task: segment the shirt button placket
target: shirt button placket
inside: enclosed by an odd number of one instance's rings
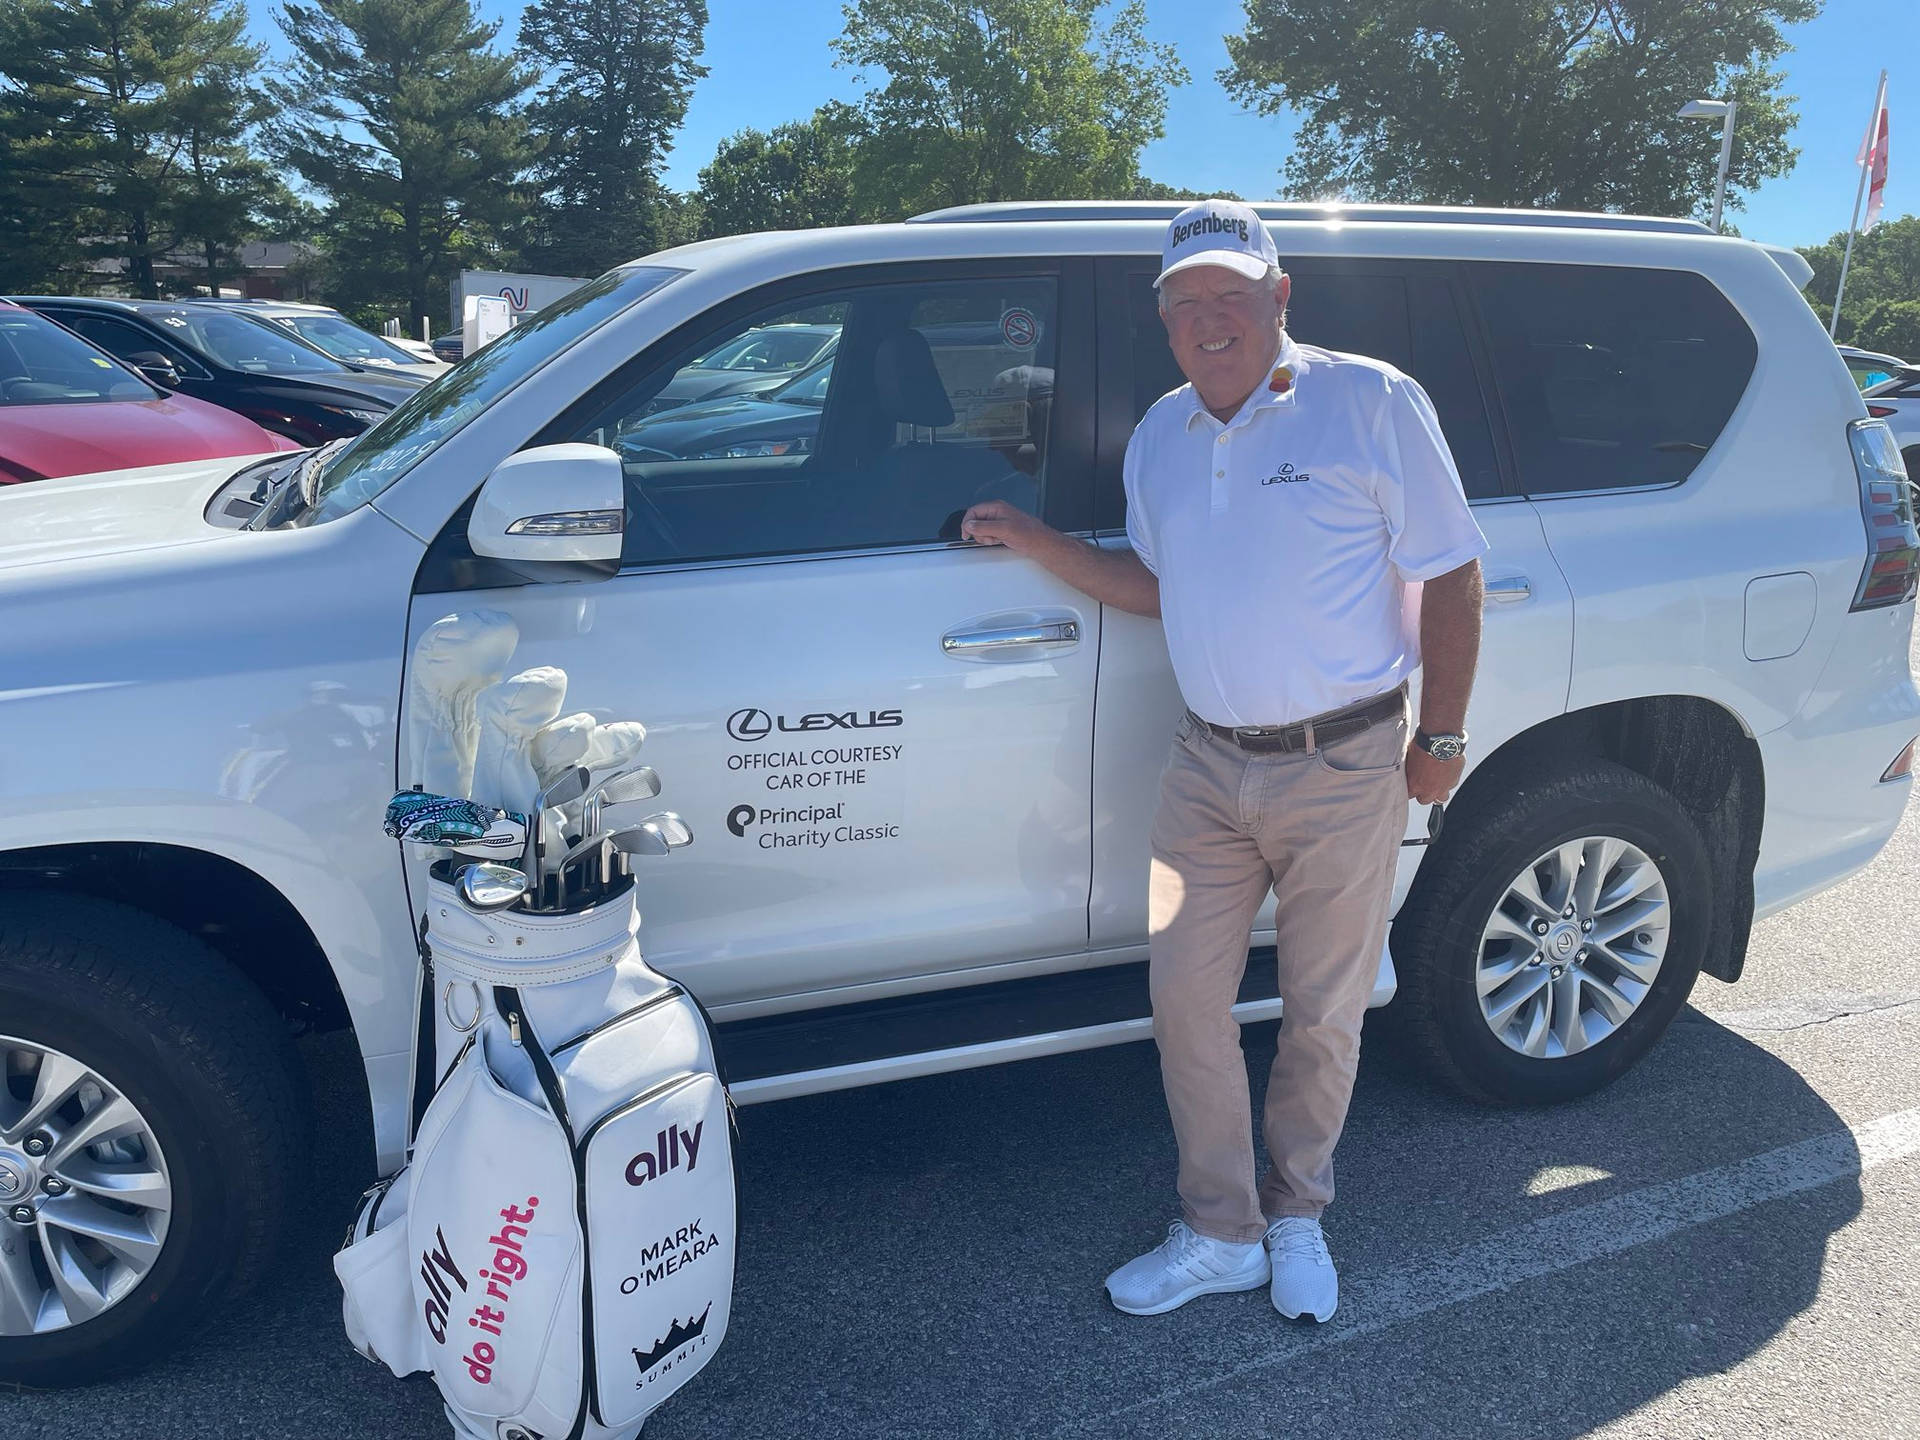
[[[1225,482],[1227,475],[1227,452],[1222,448],[1219,457],[1219,464],[1214,473],[1214,481],[1211,492],[1211,512],[1220,513],[1227,509],[1228,488]],[[1215,441],[1219,447],[1227,447],[1230,440],[1230,432],[1222,431]]]

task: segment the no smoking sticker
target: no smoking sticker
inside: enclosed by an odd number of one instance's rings
[[[1000,321],[1001,332],[1006,343],[1013,348],[1021,350],[1031,350],[1037,342],[1039,331],[1039,323],[1031,311],[1021,307],[1014,307],[1003,312]]]

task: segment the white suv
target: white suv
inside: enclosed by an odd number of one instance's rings
[[[699,843],[641,876],[647,955],[711,1007],[738,1098],[750,1102],[1146,1037],[1146,836],[1179,703],[1157,624],[1105,610],[1009,553],[956,543],[958,515],[996,496],[1107,546],[1125,543],[1120,457],[1138,415],[1177,381],[1150,290],[1169,204],[976,207],[897,226],[741,236],[663,253],[590,282],[443,377],[350,444],[313,455],[41,482],[0,498],[0,1374],[46,1384],[90,1378],[147,1356],[257,1269],[297,1177],[305,1123],[286,1021],[352,1028],[363,1057],[380,1168],[398,1162],[415,1103],[416,888],[379,820],[405,770],[406,660],[423,629],[454,610],[500,610],[519,626],[517,662],[565,669],[571,708],[649,723],[648,755]],[[1757,246],[1672,220],[1264,205],[1295,284],[1291,329],[1302,340],[1390,360],[1431,392],[1491,549],[1470,774],[1432,846],[1425,811],[1410,807],[1391,945],[1375,996],[1400,1043],[1464,1093],[1516,1103],[1590,1092],[1647,1052],[1702,972],[1737,979],[1751,922],[1866,865],[1897,825],[1920,708],[1907,663],[1918,539],[1892,444],[1782,266]],[[650,401],[684,364],[754,326],[837,326],[835,354],[769,393],[660,412]],[[1276,1015],[1274,964],[1256,949],[1238,1014]]]

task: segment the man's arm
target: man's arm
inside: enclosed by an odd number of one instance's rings
[[[1158,580],[1131,549],[1109,551],[1064,534],[1004,501],[986,501],[969,508],[961,523],[961,538],[985,545],[1001,545],[1036,562],[1060,579],[1099,602],[1142,616],[1159,617],[1160,609]]]
[[[1421,637],[1422,667],[1420,729],[1430,734],[1463,733],[1477,662],[1481,633],[1483,589],[1480,563],[1477,559],[1424,583],[1421,601]],[[1410,797],[1424,804],[1443,803],[1459,783],[1465,769],[1465,757],[1442,763],[1415,745],[1410,748],[1405,770]]]

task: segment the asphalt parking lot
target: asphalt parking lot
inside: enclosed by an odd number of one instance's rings
[[[1161,1319],[1129,1319],[1108,1307],[1099,1283],[1108,1269],[1155,1242],[1172,1211],[1173,1153],[1151,1046],[1143,1044],[742,1110],[743,1216],[734,1325],[721,1356],[648,1424],[649,1437],[1007,1435],[1920,1437],[1920,954],[1920,820],[1913,809],[1887,853],[1849,884],[1756,927],[1746,978],[1733,988],[1708,979],[1652,1057],[1606,1093],[1556,1110],[1488,1111],[1435,1093],[1377,1045],[1368,1052],[1340,1158],[1340,1199],[1327,1228],[1343,1277],[1342,1311],[1321,1329],[1279,1321],[1262,1293],[1204,1299]],[[23,1438],[436,1437],[447,1433],[429,1382],[400,1382],[347,1349],[329,1260],[369,1168],[349,1044],[336,1035],[304,1046],[323,1119],[311,1195],[277,1281],[161,1367],[129,1380],[56,1395],[0,1391],[0,1435]],[[1255,1075],[1263,1075],[1273,1027],[1246,1032]]]

